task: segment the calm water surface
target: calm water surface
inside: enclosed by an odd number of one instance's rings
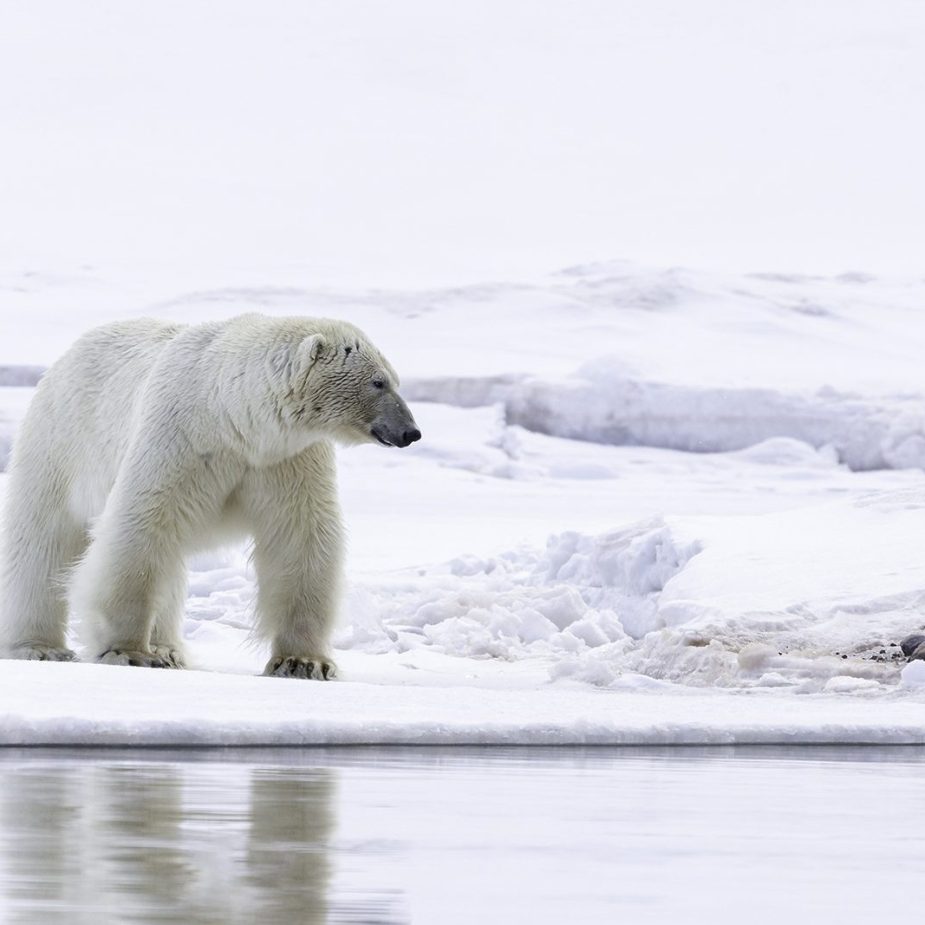
[[[400,749],[213,751],[0,750],[0,921],[7,923],[447,923],[826,922],[868,922],[916,913],[925,881],[925,748],[664,749],[660,750]]]

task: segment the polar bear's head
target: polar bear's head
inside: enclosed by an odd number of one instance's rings
[[[340,443],[352,444],[374,441],[386,446],[406,447],[421,438],[421,434],[407,405],[398,393],[398,377],[393,367],[358,328],[340,322],[329,322],[314,333],[308,334],[296,346],[292,364],[294,391],[299,404],[300,416],[309,426],[319,429]]]

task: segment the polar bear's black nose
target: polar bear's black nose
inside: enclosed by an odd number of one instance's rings
[[[402,441],[400,446],[404,447],[421,439],[421,432],[416,428],[405,431],[402,436]]]

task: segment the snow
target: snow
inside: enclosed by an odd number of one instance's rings
[[[908,688],[925,687],[925,661],[919,660],[915,660],[906,665],[901,672],[901,681],[903,686]]]
[[[350,536],[349,582],[335,642],[343,680],[327,687],[256,678],[267,654],[249,641],[254,585],[245,547],[219,550],[192,561],[186,633],[198,672],[162,674],[85,665],[0,665],[0,735],[18,742],[502,741],[507,742],[923,741],[915,717],[925,693],[922,663],[905,664],[897,643],[925,627],[925,424],[922,140],[925,48],[921,5],[897,0],[888,18],[872,0],[843,3],[605,2],[517,4],[273,0],[259,17],[245,0],[224,4],[221,18],[203,0],[146,7],[42,0],[9,12],[0,41],[0,109],[11,142],[0,149],[5,188],[0,240],[0,493],[14,434],[41,372],[87,327],[134,315],[191,323],[251,311],[344,317],[363,327],[397,367],[425,438],[404,452],[366,446],[340,453],[341,488]]]
[[[281,744],[285,742],[704,743],[925,741],[925,727],[914,720],[925,690],[919,663],[906,664],[897,643],[925,626],[925,589],[920,552],[925,531],[925,476],[919,466],[923,393],[914,389],[923,333],[912,307],[925,285],[902,288],[891,281],[747,279],[622,264],[557,273],[538,284],[458,287],[453,292],[278,293],[272,305],[247,290],[227,290],[215,298],[188,291],[147,308],[146,314],[191,321],[259,307],[286,313],[327,309],[367,326],[400,369],[425,439],[402,452],[366,446],[340,452],[340,481],[350,538],[349,581],[335,643],[342,681],[302,687],[257,677],[267,653],[250,640],[254,587],[246,547],[218,550],[192,560],[186,634],[196,671],[176,675],[92,665],[3,664],[3,735],[8,742]],[[26,386],[0,388],[0,437],[9,440],[33,390]],[[24,360],[48,362],[34,329],[27,324],[10,332]],[[110,312],[65,317],[47,309],[63,340]],[[817,288],[829,290],[827,314],[787,310],[780,286],[793,303],[818,303]],[[802,349],[823,317],[838,335]],[[66,707],[47,672],[74,679]],[[740,293],[766,286],[764,300]],[[756,356],[746,375],[741,357]]]
[[[921,698],[875,702],[858,695],[853,685],[836,695],[801,698],[797,711],[788,695],[771,692],[735,697],[715,692],[664,691],[630,683],[613,694],[582,686],[541,686],[504,678],[494,671],[452,684],[423,682],[298,684],[291,680],[193,672],[139,671],[127,678],[128,669],[90,664],[44,664],[6,663],[0,679],[0,700],[4,705],[0,745],[211,745],[220,746],[295,745],[665,745],[837,743],[874,744],[924,744]],[[419,670],[440,670],[424,661]]]
[[[925,289],[923,278],[877,279],[849,274],[831,278],[647,268],[618,261],[576,267],[526,283],[498,283],[419,291],[337,291],[313,289],[309,271],[286,269],[273,286],[249,284],[204,288],[197,278],[172,281],[189,289],[137,292],[138,281],[121,273],[86,272],[73,282],[31,273],[21,286],[0,287],[0,314],[12,318],[25,308],[30,324],[9,326],[0,345],[0,363],[51,362],[88,326],[128,315],[152,315],[176,321],[206,320],[258,309],[280,314],[318,314],[351,318],[389,348],[410,399],[469,407],[501,405],[505,421],[536,433],[605,443],[710,452],[745,449],[763,441],[789,437],[830,453],[853,469],[922,467],[925,463],[925,418],[917,385],[925,338],[919,315]],[[60,311],[62,285],[76,306],[69,316]],[[0,435],[10,430],[0,419]]]

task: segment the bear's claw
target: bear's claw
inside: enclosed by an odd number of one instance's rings
[[[30,644],[16,647],[11,652],[12,657],[16,659],[66,662],[67,661],[77,661],[77,656],[73,651],[66,648],[42,644]]]
[[[167,663],[166,667],[178,669],[184,669],[186,666],[182,652],[178,649],[167,645],[152,644],[152,650],[154,655],[162,659]]]
[[[276,656],[269,661],[264,671],[264,676],[287,677],[320,680],[330,680],[336,678],[336,667],[334,663],[326,658],[318,656]]]
[[[181,666],[166,656],[155,651],[126,650],[118,649],[108,649],[99,656],[98,661],[104,664],[159,668],[177,668]]]

